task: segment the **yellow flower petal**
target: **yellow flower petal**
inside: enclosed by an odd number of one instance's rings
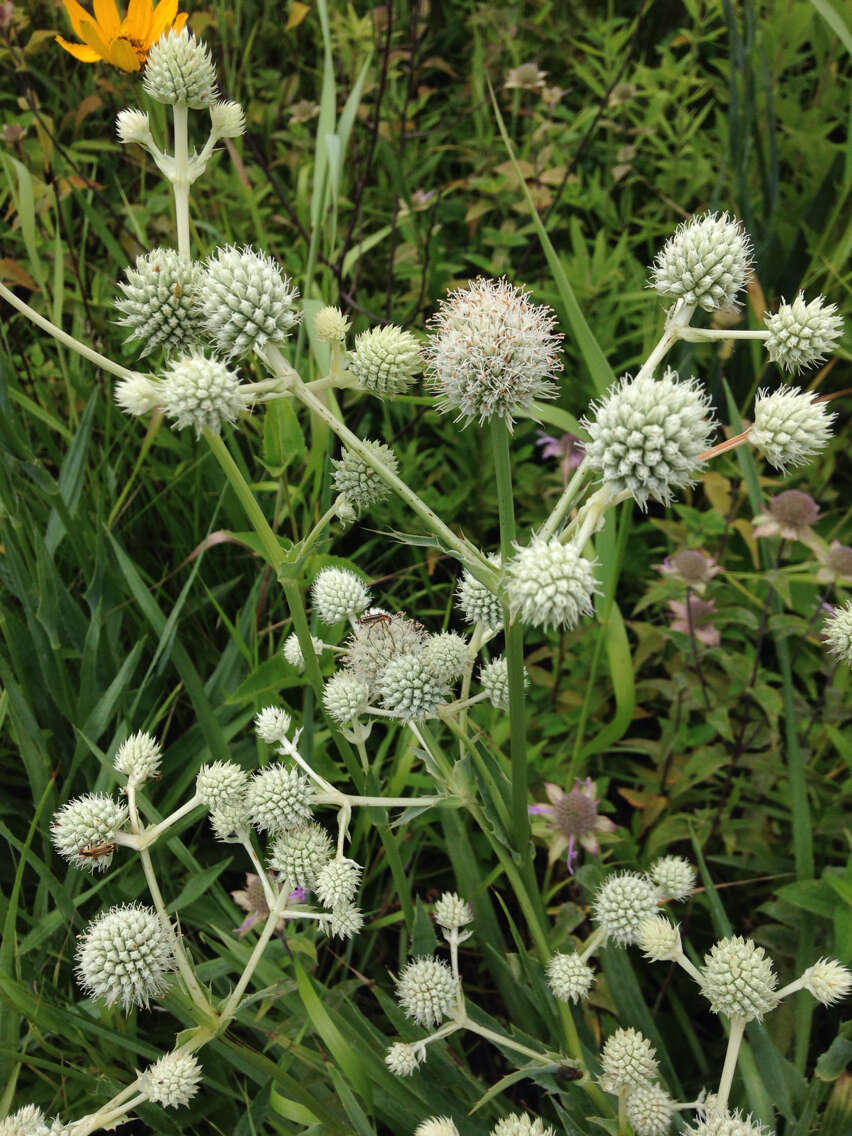
[[[173,30],[176,32],[180,32],[185,25],[188,19],[188,13],[180,13],[174,21]]]
[[[99,61],[101,57],[98,53],[91,48],[82,44],[72,43],[66,40],[62,36],[58,35],[54,38],[63,48],[78,60],[87,63],[91,63]]]
[[[107,41],[114,39],[118,33],[121,20],[115,0],[94,0],[94,12],[96,20],[103,37]]]
[[[149,38],[153,16],[153,5],[152,0],[130,0],[127,15],[122,28],[123,33],[130,39],[147,46],[151,43]]]
[[[120,37],[111,42],[108,58],[109,62],[127,72],[135,72],[140,70],[142,64],[137,52],[127,39]]]
[[[81,21],[81,26],[80,31],[81,37],[90,48],[97,52],[100,58],[107,59],[109,54],[108,49],[100,35],[100,29],[89,18]]]
[[[91,14],[78,3],[77,0],[63,0],[64,5],[71,21],[74,32],[82,39],[81,25],[83,20],[92,20]]]
[[[178,0],[161,0],[154,9],[150,35],[150,45],[156,43],[164,33],[173,23],[177,14]]]

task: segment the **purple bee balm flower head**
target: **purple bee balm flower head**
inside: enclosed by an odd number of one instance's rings
[[[671,557],[666,557],[664,563],[656,566],[659,572],[673,581],[687,586],[699,594],[703,594],[710,579],[716,576],[720,570],[714,557],[700,550],[685,549]]]
[[[542,447],[542,458],[558,458],[564,482],[568,481],[572,472],[583,462],[584,456],[581,439],[570,433],[565,433],[559,439],[539,431],[539,437],[536,444]]]
[[[689,635],[693,634],[698,641],[709,647],[719,646],[721,639],[720,631],[712,624],[712,617],[715,612],[715,602],[711,600],[703,600],[690,593],[688,604],[677,601],[670,601],[668,605],[672,616],[669,629]]]
[[[545,783],[545,791],[550,804],[536,804],[529,806],[529,814],[548,816],[548,826],[551,830],[549,860],[552,864],[565,853],[568,868],[572,875],[579,855],[578,844],[592,855],[599,855],[600,846],[597,834],[614,832],[617,826],[608,818],[598,814],[597,786],[589,777],[583,781],[578,780],[568,794],[552,782]]]

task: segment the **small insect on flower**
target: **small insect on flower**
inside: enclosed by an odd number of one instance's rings
[[[89,848],[79,849],[77,855],[86,858],[97,859],[104,856],[110,856],[114,853],[116,846],[115,842],[108,842]]]

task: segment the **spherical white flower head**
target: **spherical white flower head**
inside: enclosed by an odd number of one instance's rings
[[[636,943],[649,961],[670,961],[679,956],[681,952],[681,941],[678,926],[663,916],[657,915],[644,920],[639,927],[636,939]]]
[[[279,707],[267,706],[260,711],[255,718],[254,722],[256,735],[264,742],[271,745],[279,743],[286,739],[291,726],[291,717],[286,711]]]
[[[605,1091],[618,1094],[654,1081],[658,1078],[659,1070],[653,1046],[639,1031],[633,1028],[616,1030],[607,1041],[601,1053],[602,1078],[600,1082]]]
[[[286,881],[294,887],[314,888],[318,873],[331,860],[334,850],[330,836],[321,825],[312,822],[291,828],[277,835],[272,845],[269,858],[270,866],[281,873]]]
[[[345,724],[360,716],[366,709],[369,703],[369,687],[357,678],[345,672],[338,672],[329,678],[323,688],[323,704],[331,717],[340,724]]]
[[[765,323],[770,333],[766,343],[770,360],[777,363],[783,370],[796,372],[813,367],[824,360],[833,350],[842,335],[843,320],[837,313],[836,305],[826,303],[822,296],[817,297],[809,303],[805,302],[804,295],[800,292],[791,305],[782,301],[776,313],[767,317]]]
[[[270,256],[247,247],[239,249],[232,245],[217,250],[206,262],[198,286],[198,306],[206,331],[220,352],[227,356],[242,354],[256,347],[284,342],[301,318],[301,312],[294,307],[299,292]]]
[[[162,755],[162,747],[150,733],[140,731],[129,736],[120,746],[113,761],[114,768],[138,783],[159,777]]]
[[[149,117],[147,113],[135,108],[126,108],[119,112],[116,118],[116,131],[121,144],[138,144],[146,146],[154,142],[150,127]]]
[[[525,1114],[514,1114],[501,1118],[492,1129],[490,1136],[555,1136],[554,1129],[546,1124],[542,1119],[533,1117]]]
[[[346,335],[351,326],[350,320],[346,318],[338,307],[327,306],[319,310],[315,318],[314,327],[315,336],[320,342],[331,343],[341,343],[345,341]]]
[[[364,924],[364,916],[356,906],[350,904],[339,907],[333,910],[326,924],[327,931],[332,938],[350,939],[362,929]]]
[[[216,434],[220,433],[223,422],[234,423],[239,412],[245,408],[246,401],[238,376],[218,360],[197,352],[176,360],[164,374],[159,385],[159,402],[178,430],[192,426],[199,437],[206,427]]]
[[[418,1068],[425,1055],[425,1049],[419,1049],[410,1044],[402,1042],[396,1042],[389,1047],[385,1056],[385,1063],[391,1072],[398,1076],[406,1077],[412,1075]]]
[[[360,386],[382,397],[402,394],[410,388],[422,364],[419,343],[414,335],[394,325],[373,328],[358,335],[349,358],[349,371]]]
[[[57,852],[73,866],[91,872],[102,871],[110,866],[115,848],[116,833],[126,824],[128,814],[126,807],[105,794],[87,794],[70,801],[55,813],[51,828],[51,836]]]
[[[445,892],[439,898],[434,907],[434,917],[437,924],[446,930],[457,930],[467,925],[473,921],[473,912],[470,904],[453,892]]]
[[[759,390],[755,400],[754,419],[750,433],[750,441],[761,450],[770,464],[781,471],[806,464],[824,449],[832,436],[831,427],[836,415],[830,412],[827,403],[816,401],[810,393],[787,386],[783,386],[773,392]]]
[[[194,307],[200,269],[196,263],[187,261],[170,249],[157,249],[136,258],[134,267],[128,267],[118,285],[122,295],[114,304],[122,317],[116,322],[131,330],[125,342],[138,341],[142,357],[159,347],[167,351],[186,350],[199,338],[199,328]]]
[[[753,940],[737,936],[719,940],[705,956],[705,963],[702,973],[703,983],[702,992],[709,1001],[714,1012],[743,1018],[747,1021],[760,1018],[778,1004],[775,992],[777,981],[772,962]]]
[[[216,72],[206,46],[184,28],[180,32],[170,31],[150,48],[143,74],[143,87],[147,94],[158,102],[168,105],[181,104],[197,110],[211,105],[218,99]]]
[[[547,980],[553,994],[562,1001],[575,1003],[586,999],[594,981],[595,976],[593,969],[581,959],[580,954],[575,953],[558,953],[551,958],[547,967]]]
[[[382,706],[405,721],[420,720],[433,713],[449,699],[449,688],[427,665],[422,653],[410,653],[391,660],[378,676],[376,683]]]
[[[175,1051],[165,1055],[146,1069],[139,1077],[138,1088],[149,1100],[168,1108],[175,1108],[187,1105],[197,1093],[202,1074],[201,1067],[193,1054]]]
[[[519,548],[507,567],[507,591],[510,609],[523,623],[533,626],[547,628],[551,626],[573,629],[583,616],[590,616],[593,611],[593,596],[598,589],[592,562],[582,556],[577,548],[571,544],[563,544],[556,538],[549,540],[534,538],[529,545]]]
[[[255,774],[249,783],[246,795],[246,803],[252,823],[259,832],[269,831],[272,835],[310,820],[313,791],[310,781],[297,769],[288,770],[282,764],[274,764]]]
[[[317,874],[314,890],[324,907],[333,910],[350,906],[356,895],[363,869],[356,861],[342,857],[329,860]]]
[[[162,404],[163,398],[160,384],[141,374],[135,374],[117,383],[114,389],[114,398],[116,403],[123,412],[135,417],[143,416]]]
[[[379,675],[392,660],[408,654],[421,654],[427,635],[423,626],[399,613],[392,615],[376,610],[369,610],[355,626],[346,644],[346,653],[343,657],[344,665],[348,673],[365,683],[372,692]]]
[[[246,125],[245,114],[242,106],[234,101],[221,101],[210,105],[211,132],[219,139],[236,138],[241,136],[245,133]]]
[[[210,764],[202,765],[196,779],[196,793],[204,804],[212,810],[221,810],[224,806],[239,805],[243,802],[248,785],[248,775],[244,769],[232,762],[217,761]]]
[[[471,654],[468,642],[464,637],[453,632],[445,632],[437,635],[430,636],[426,642],[423,651],[424,660],[431,671],[442,681],[449,684],[456,682],[465,672],[471,660]]]
[[[646,508],[649,498],[669,505],[675,491],[694,484],[696,472],[702,467],[698,456],[709,447],[714,428],[709,397],[694,378],[680,380],[676,372],[668,368],[661,378],[624,375],[598,403],[591,405],[595,418],[582,420],[590,439],[584,444],[586,465],[601,472],[602,479],[616,493],[629,491],[642,508]]]
[[[594,917],[597,924],[606,934],[608,938],[623,946],[636,942],[639,930],[644,920],[651,918],[657,913],[658,899],[656,887],[647,876],[630,872],[624,872],[610,876],[605,880],[596,893],[593,906]]]
[[[685,857],[671,856],[658,858],[651,866],[650,876],[658,886],[660,897],[667,899],[678,901],[684,900],[696,885],[696,873],[691,863]]]
[[[824,1005],[830,1005],[847,997],[852,989],[852,972],[834,959],[823,958],[805,970],[802,979],[804,988],[818,1001]]]
[[[676,1109],[676,1103],[660,1085],[647,1083],[634,1087],[629,1093],[626,1100],[626,1114],[636,1136],[663,1136],[669,1129],[670,1123]]]
[[[396,996],[405,1014],[421,1026],[428,1027],[436,1025],[457,1006],[458,984],[449,967],[440,960],[430,957],[422,957],[410,962],[401,973],[397,981]]]
[[[359,577],[351,571],[334,567],[327,567],[322,569],[314,579],[311,590],[312,602],[323,622],[330,625],[360,614],[365,610],[369,602],[369,592]]]
[[[419,1124],[415,1131],[414,1136],[459,1136],[458,1129],[452,1120],[448,1117],[431,1117]]]
[[[754,1120],[751,1115],[745,1116],[738,1109],[733,1112],[726,1111],[710,1110],[685,1131],[684,1136],[772,1136],[770,1129]]]
[[[282,649],[286,661],[299,670],[304,670],[305,660],[297,634],[293,632],[286,639]],[[316,656],[320,657],[325,647],[322,640],[312,635],[311,640]]]
[[[503,625],[503,606],[500,598],[464,569],[458,583],[456,595],[458,604],[467,622],[471,624],[481,623],[486,631],[499,631]],[[500,568],[500,557],[496,554],[489,554],[488,559],[495,567]]]
[[[431,332],[425,350],[427,383],[439,399],[439,410],[457,413],[457,420],[486,422],[496,415],[511,425],[514,415],[530,408],[534,400],[553,398],[559,389],[553,380],[563,366],[560,356],[561,334],[555,332],[556,314],[550,307],[532,304],[528,293],[513,286],[504,278],[497,280],[480,277],[467,287],[450,293],[429,322]]]
[[[76,974],[78,982],[87,995],[103,1000],[108,1006],[119,1005],[127,1012],[132,1006],[147,1007],[151,998],[158,998],[167,988],[166,975],[174,969],[174,960],[167,926],[153,909],[135,904],[113,907],[93,920],[78,941]]]
[[[852,667],[852,601],[848,601],[844,606],[835,608],[823,627],[823,634],[829,653]]]
[[[504,656],[500,657],[480,667],[479,678],[483,690],[488,700],[495,708],[508,711],[510,706],[509,693],[508,663]],[[524,686],[528,686],[528,676],[524,668]]]
[[[332,460],[334,471],[332,482],[334,489],[343,496],[352,508],[356,518],[372,506],[386,499],[390,494],[390,490],[376,473],[360,455],[351,450],[345,449],[340,460]],[[398,461],[392,450],[382,442],[366,440],[363,445],[394,474],[398,469]]]
[[[753,260],[753,251],[751,243],[740,222],[724,214],[704,213],[681,224],[657,256],[651,270],[651,285],[662,297],[671,297],[690,306],[700,306],[706,311],[738,307],[737,296],[746,284]]]
[[[232,842],[234,837],[246,837],[251,826],[248,810],[244,798],[240,800],[224,803],[219,807],[211,810],[209,818],[215,839],[227,843]]]
[[[49,1130],[45,1116],[41,1109],[33,1105],[26,1105],[0,1122],[0,1136],[48,1136]]]

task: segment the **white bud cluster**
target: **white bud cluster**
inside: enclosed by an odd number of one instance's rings
[[[369,703],[370,691],[366,684],[353,675],[340,671],[331,676],[326,682],[323,689],[323,705],[334,720],[345,725],[358,717],[365,711]]]
[[[459,1136],[458,1130],[454,1122],[448,1117],[431,1117],[419,1124],[414,1133],[414,1136]]]
[[[305,665],[304,655],[297,635],[294,631],[286,639],[282,649],[286,661],[299,670],[303,670]],[[324,642],[315,636],[311,635],[311,640],[315,654],[320,658],[325,648]]]
[[[809,303],[805,302],[804,295],[800,292],[791,304],[782,301],[776,313],[767,317],[764,321],[770,333],[766,345],[770,359],[786,371],[795,372],[811,368],[824,360],[834,349],[842,334],[843,320],[837,313],[836,304],[827,304],[822,296],[817,297]]]
[[[600,1082],[605,1091],[616,1094],[628,1091],[654,1081],[659,1077],[659,1070],[654,1050],[647,1038],[634,1028],[616,1029],[606,1042],[601,1054],[602,1075]]]
[[[391,660],[379,674],[376,685],[382,706],[404,721],[418,721],[430,715],[449,700],[450,688],[430,668],[422,652],[404,654]]]
[[[113,907],[93,920],[78,941],[76,974],[78,982],[87,994],[102,1000],[109,1006],[120,1005],[126,1013],[132,1006],[147,1007],[151,998],[159,997],[167,987],[166,975],[175,968],[168,928],[153,909],[135,904]]]
[[[473,912],[470,904],[461,898],[454,892],[445,892],[437,900],[434,907],[434,914],[435,922],[445,930],[456,931],[469,924],[473,921]]]
[[[586,999],[593,985],[595,976],[593,969],[574,951],[573,953],[558,953],[550,959],[547,968],[547,978],[548,984],[555,997],[562,1001],[575,1003]]]
[[[802,976],[803,987],[818,1001],[824,1005],[830,1005],[847,997],[852,989],[852,972],[836,960],[823,957],[807,969]]]
[[[322,905],[333,911],[351,906],[359,886],[362,868],[357,862],[347,858],[339,857],[328,861],[316,875],[315,890]]]
[[[385,500],[390,494],[390,490],[378,474],[359,454],[352,450],[345,449],[340,460],[332,460],[334,471],[332,482],[334,489],[345,498],[354,512],[356,518],[372,506]],[[390,447],[379,441],[365,440],[363,445],[394,474],[398,469],[398,461]]]
[[[140,731],[129,736],[121,745],[116,753],[113,763],[115,769],[137,783],[159,777],[162,757],[162,747],[151,734]]]
[[[149,117],[147,113],[135,108],[126,108],[119,112],[116,118],[116,132],[121,143],[126,144],[137,144],[148,147],[154,144],[154,140],[150,127]]]
[[[776,989],[777,979],[772,963],[762,948],[752,940],[738,936],[732,936],[718,941],[705,956],[702,978],[702,993],[708,1000],[714,1012],[743,1018],[747,1021],[759,1019],[777,1005]]]
[[[369,602],[370,597],[368,589],[354,572],[334,567],[326,567],[321,570],[314,579],[311,590],[312,602],[321,620],[326,624],[331,625],[363,613]]]
[[[675,960],[681,953],[682,947],[678,926],[663,916],[657,915],[641,921],[636,938],[636,943],[648,960],[657,962]]]
[[[777,391],[759,390],[755,400],[754,417],[749,440],[762,451],[770,464],[782,472],[808,463],[826,447],[832,435],[832,424],[837,416],[828,410],[828,403],[816,400],[809,392],[783,385]]]
[[[332,306],[327,306],[319,310],[315,318],[314,329],[316,337],[320,342],[329,343],[341,343],[345,341],[346,335],[351,326],[350,320],[345,317],[339,308]]]
[[[655,1083],[646,1083],[632,1087],[626,1098],[625,1112],[636,1136],[663,1136],[667,1133],[676,1108],[676,1103],[661,1085]]]
[[[52,840],[57,852],[73,866],[92,873],[104,870],[110,866],[115,848],[115,836],[125,825],[128,815],[126,807],[105,794],[92,793],[76,798],[66,804],[54,815],[51,831]]]
[[[228,357],[245,353],[254,348],[261,348],[267,343],[278,344],[284,342],[301,319],[301,312],[295,308],[298,291],[272,258],[249,247],[226,246],[217,250],[206,262],[197,286],[198,310],[206,332],[219,351]]]
[[[197,352],[175,360],[163,375],[158,387],[158,401],[178,430],[191,426],[199,437],[206,427],[216,434],[220,433],[223,423],[233,423],[241,411],[245,409],[247,401],[238,376],[219,360]]]
[[[201,1067],[194,1055],[177,1050],[165,1055],[145,1070],[139,1077],[138,1088],[149,1100],[168,1108],[175,1108],[187,1105],[197,1093],[202,1074]]]
[[[358,908],[351,904],[334,909],[327,921],[326,928],[329,934],[333,937],[345,939],[350,939],[362,929],[364,924],[364,917]]]
[[[591,615],[593,611],[593,596],[598,590],[592,562],[581,555],[579,550],[571,544],[562,544],[557,537],[550,540],[534,538],[526,547],[519,547],[506,569],[507,581],[506,585],[510,609],[527,625],[546,628],[552,626],[573,629],[582,617]]]
[[[421,369],[421,355],[418,341],[414,335],[394,325],[370,329],[358,335],[349,358],[349,370],[360,386],[382,397],[398,395],[406,392],[412,385],[417,374]]]
[[[660,296],[673,298],[691,306],[699,306],[707,311],[736,307],[738,294],[745,287],[753,260],[753,248],[740,222],[724,214],[704,213],[681,224],[659,253],[652,268],[651,285]]]
[[[848,601],[845,605],[836,607],[827,620],[823,629],[823,634],[829,653],[852,667],[852,601]]]
[[[482,688],[492,706],[501,710],[508,711],[510,707],[509,693],[508,663],[505,656],[501,656],[480,667],[479,678]],[[524,667],[524,686],[528,686],[528,675]]]
[[[114,400],[123,412],[135,417],[141,416],[162,405],[162,395],[159,383],[142,374],[135,374],[117,383],[114,390]]]
[[[649,873],[652,879],[658,886],[660,898],[678,901],[684,900],[696,885],[696,873],[691,863],[685,857],[667,856],[660,858],[652,863]]]
[[[457,585],[457,602],[468,623],[473,624],[481,623],[485,631],[499,631],[503,624],[503,606],[500,598],[464,569]],[[501,561],[499,555],[491,553],[487,559],[499,569]]]
[[[292,723],[290,715],[282,708],[271,706],[266,706],[256,716],[254,720],[255,731],[260,740],[270,745],[280,744],[286,739]]]
[[[500,1119],[491,1130],[490,1136],[555,1136],[555,1131],[540,1118],[534,1118],[527,1113],[510,1114]]]
[[[285,830],[277,835],[270,850],[269,863],[272,868],[280,872],[290,886],[314,889],[318,874],[333,857],[333,844],[330,836],[321,825],[311,822]]]
[[[33,1105],[26,1105],[0,1122],[0,1136],[66,1136],[70,1129],[57,1120],[50,1124],[41,1109]]]
[[[235,837],[246,839],[251,825],[248,809],[244,797],[237,800],[222,804],[219,808],[211,809],[209,820],[216,840],[227,843]]]
[[[425,1047],[416,1047],[410,1044],[402,1042],[396,1042],[389,1047],[385,1056],[385,1063],[390,1071],[395,1075],[405,1077],[412,1075],[418,1068],[425,1055]]]
[[[179,32],[169,31],[154,44],[148,53],[143,76],[143,87],[147,94],[155,100],[166,105],[184,105],[194,109],[199,109],[211,106],[218,97],[216,72],[206,46],[183,27]]]
[[[363,618],[354,628],[352,634],[346,642],[346,654],[342,657],[346,671],[366,684],[373,693],[380,674],[391,661],[404,655],[421,653],[428,635],[422,625],[398,612],[392,615],[372,608],[366,612]]]
[[[256,773],[249,782],[245,797],[245,801],[252,824],[259,832],[269,831],[272,835],[305,822],[311,818],[313,791],[310,781],[297,769],[288,769],[277,762]]]
[[[396,994],[402,1008],[406,1015],[422,1026],[427,1027],[436,1025],[455,1008],[458,994],[458,984],[450,969],[443,961],[430,957],[422,957],[410,962],[402,971],[397,981]]]
[[[240,137],[245,133],[246,125],[245,114],[243,108],[239,103],[232,101],[221,101],[213,103],[210,107],[211,132],[216,139],[232,139]]]
[[[608,938],[623,946],[636,942],[642,923],[657,914],[658,896],[656,887],[650,878],[642,874],[630,872],[623,872],[607,877],[594,896],[593,911],[595,921]]]
[[[750,1115],[743,1115],[740,1110],[731,1111],[712,1109],[707,1111],[692,1125],[684,1131],[684,1136],[772,1136],[770,1129],[757,1121]]]
[[[232,762],[216,761],[201,766],[196,778],[196,793],[202,802],[214,811],[241,804],[244,799],[248,785],[248,775],[244,769]]]
[[[198,264],[185,260],[173,249],[156,249],[137,258],[134,266],[126,268],[118,286],[123,295],[114,303],[122,318],[117,321],[118,325],[131,329],[126,342],[138,341],[142,357],[159,347],[169,352],[189,349],[199,337],[200,329],[195,310],[196,291],[200,270]]]
[[[465,672],[471,660],[471,654],[468,642],[464,637],[453,632],[446,632],[430,636],[424,646],[423,653],[426,664],[439,680],[451,684],[458,680]]]

